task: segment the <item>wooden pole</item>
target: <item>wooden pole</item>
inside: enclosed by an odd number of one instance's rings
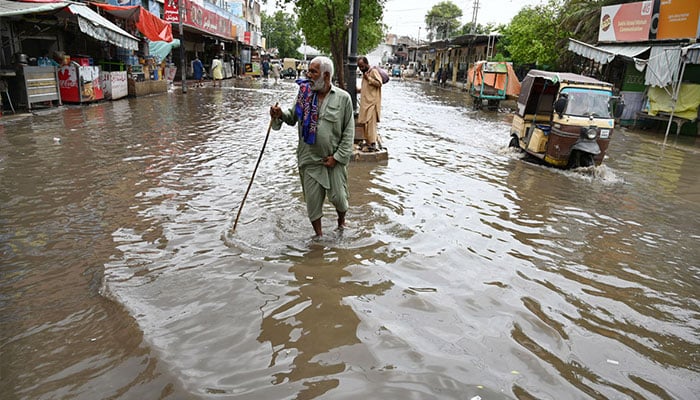
[[[263,155],[269,136],[273,122],[271,118],[269,124],[262,148],[261,149],[260,154],[257,161],[249,183],[240,206],[234,223],[233,230],[235,232],[242,209],[244,204],[252,185],[254,178]],[[277,106],[278,104],[274,105]]]

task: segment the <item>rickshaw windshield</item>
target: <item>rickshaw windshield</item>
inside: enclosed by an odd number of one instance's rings
[[[568,96],[567,107],[564,113],[568,115],[603,118],[612,118],[612,112],[610,102],[612,95],[611,91],[593,89],[571,88],[563,88],[562,93]]]

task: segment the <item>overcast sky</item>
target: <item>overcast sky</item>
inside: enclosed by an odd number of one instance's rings
[[[425,16],[432,7],[444,0],[387,0],[384,15],[384,22],[389,28],[389,33],[416,38],[420,32],[421,38],[426,39],[425,22]],[[525,6],[540,4],[545,0],[479,0],[479,9],[477,15],[477,23],[484,25],[489,23],[506,24]],[[472,21],[475,0],[450,0],[463,10],[462,24]],[[262,8],[268,13],[272,13],[276,11],[274,0],[268,0],[268,4]]]
[[[426,39],[425,22],[425,16],[433,6],[444,0],[388,0],[385,8],[384,23],[389,26],[389,33],[394,33],[400,35],[406,35],[414,38],[418,36],[419,26],[421,38]],[[506,24],[525,6],[530,5],[541,4],[542,0],[478,0],[479,6],[477,17],[477,23],[484,25],[489,23]],[[463,10],[462,24],[471,22],[474,11],[474,0],[453,0],[451,1]]]

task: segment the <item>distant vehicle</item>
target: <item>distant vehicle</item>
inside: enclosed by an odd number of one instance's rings
[[[613,95],[613,85],[590,77],[569,73],[531,70],[523,80],[520,94],[517,101],[517,112],[513,118],[510,134],[510,147],[518,147],[530,155],[556,167],[567,168],[589,167],[602,164],[611,139],[615,123],[615,118],[619,118],[625,108],[621,98]]]
[[[392,67],[392,76],[395,77],[401,77],[401,73],[402,71],[399,64],[394,64]]]
[[[404,71],[404,77],[408,77],[409,78],[417,76],[418,67],[416,62],[409,62],[408,65]]]
[[[485,100],[487,103],[487,107],[491,110],[497,109],[501,100],[505,100],[508,95],[515,97],[519,95],[520,91],[520,84],[513,70],[511,63],[505,62],[496,62],[478,61],[468,71],[468,91],[473,100],[474,109],[481,109]]]
[[[297,67],[301,61],[293,58],[284,58],[281,65],[282,67],[282,78],[286,78],[297,79]]]

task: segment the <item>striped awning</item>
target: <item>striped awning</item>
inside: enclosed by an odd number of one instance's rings
[[[68,3],[63,2],[39,3],[35,3],[12,1],[0,1],[0,17],[5,17],[37,13],[53,11],[66,7]]]
[[[686,63],[695,64],[700,64],[700,43],[696,43],[682,48],[682,52],[684,59]]]
[[[650,49],[650,45],[632,45],[608,44],[595,46],[570,38],[569,39],[568,51],[569,50],[584,57],[598,62],[601,64],[606,64],[612,61],[615,57],[620,56],[634,60],[640,55]]]
[[[122,48],[133,50],[138,50],[139,46],[139,39],[133,36],[97,13],[88,7],[84,5],[72,3],[67,8],[71,14],[76,17],[80,30],[84,33],[100,41],[105,41]]]

